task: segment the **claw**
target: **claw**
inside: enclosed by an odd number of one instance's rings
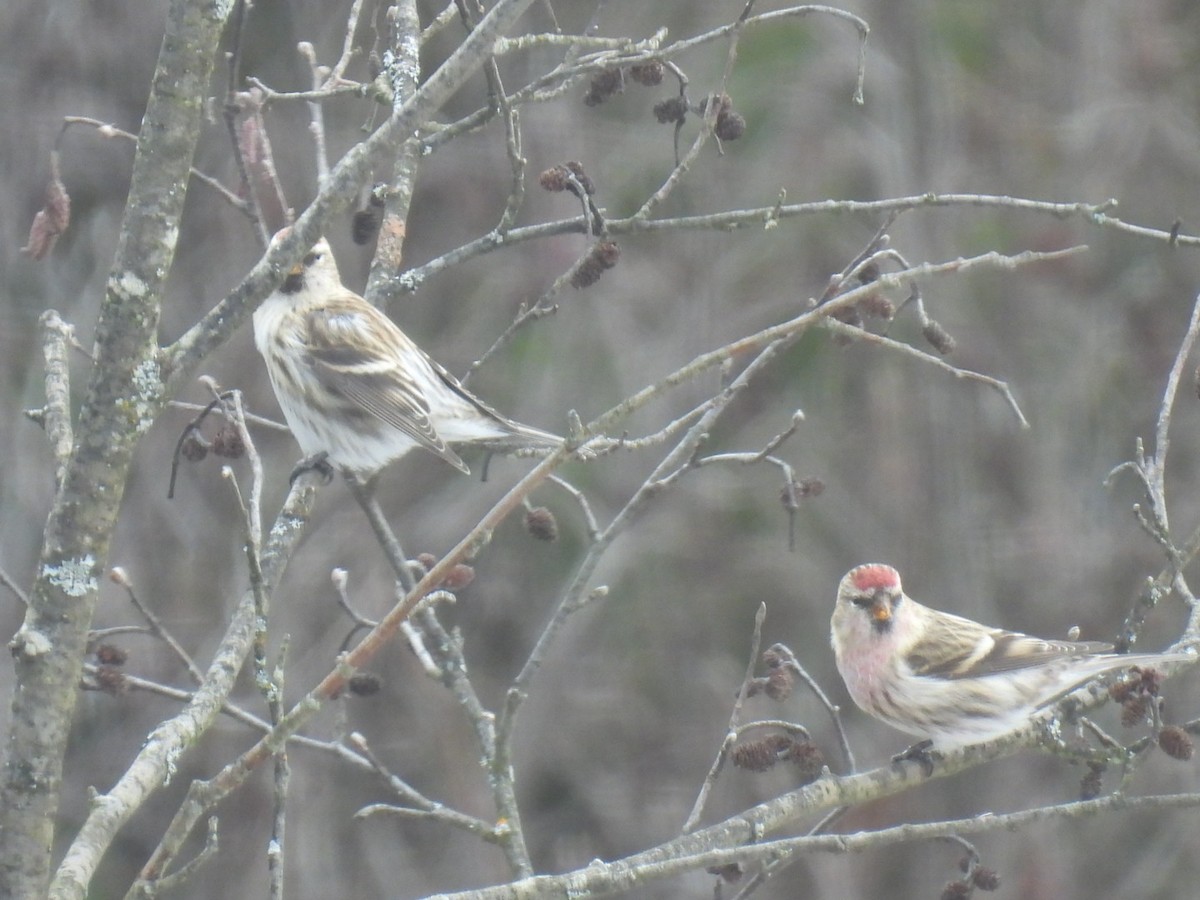
[[[334,468],[328,460],[328,455],[327,451],[321,451],[299,461],[293,469],[289,476],[289,485],[293,484],[300,475],[310,471],[314,471],[320,474],[325,486],[332,482],[334,474]]]
[[[932,749],[933,743],[929,738],[911,746],[903,752],[892,757],[892,763],[899,765],[906,761],[912,761],[917,763],[921,766],[925,776],[930,778],[934,769],[934,760],[940,755]]]

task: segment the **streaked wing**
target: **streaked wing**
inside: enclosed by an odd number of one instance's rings
[[[480,399],[469,392],[461,385],[457,378],[431,357],[429,361],[436,374],[449,389],[485,416],[494,420],[503,427],[516,431],[520,430],[520,426],[505,417]]]
[[[412,378],[407,376],[399,362],[405,355],[421,357],[422,352],[405,337],[387,317],[354,295],[339,296],[306,314],[307,348],[314,372],[324,387],[337,396],[345,398],[434,452],[444,456],[450,452],[430,421],[429,403]]]
[[[463,387],[456,377],[435,360],[427,357],[427,361],[435,374],[448,389],[476,410],[484,417],[491,420],[501,429],[507,432],[513,437],[531,446],[555,446],[561,442],[560,438],[554,435],[511,420]],[[496,444],[503,444],[504,440],[503,436],[498,434]]]
[[[983,676],[1041,665],[1058,660],[1073,658],[1109,651],[1112,645],[1096,642],[1073,642],[1045,640],[1018,633],[995,629],[981,629],[975,623],[946,614],[942,620],[945,627],[931,629],[938,634],[914,644],[905,659],[915,675],[950,680]]]

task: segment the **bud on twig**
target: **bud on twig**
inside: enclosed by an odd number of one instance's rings
[[[542,505],[528,510],[525,515],[524,524],[529,534],[535,538],[543,541],[552,542],[558,539],[558,528],[556,519],[551,511]]]
[[[592,249],[588,256],[583,260],[570,279],[570,284],[577,289],[588,287],[598,281],[603,272],[615,266],[619,258],[620,252],[619,245],[613,241],[600,241]]]
[[[96,646],[94,652],[97,662],[103,666],[119,666],[124,664],[128,658],[128,653],[123,649],[114,645],[106,643],[103,643]]]
[[[731,109],[723,109],[718,115],[714,128],[714,134],[722,141],[735,141],[743,135],[746,127],[746,121],[743,116]]]
[[[356,696],[363,697],[370,696],[378,692],[382,686],[382,680],[378,675],[368,672],[357,672],[347,681],[347,687],[350,693]]]
[[[539,183],[543,189],[552,192],[568,190],[577,195],[580,189],[589,197],[595,192],[594,184],[586,173],[581,163],[577,161],[569,161],[563,164],[552,167],[543,171],[539,176]]]
[[[624,74],[622,68],[613,66],[605,69],[593,77],[590,83],[588,92],[585,96],[584,101],[587,106],[598,106],[611,96],[623,92],[624,88]]]
[[[1102,789],[1102,777],[1106,767],[1103,763],[1091,762],[1089,766],[1089,772],[1082,778],[1080,788],[1080,800],[1090,800],[1100,796]]]
[[[942,355],[948,355],[953,352],[956,346],[956,341],[937,320],[929,319],[922,328],[922,333],[928,343]]]
[[[685,120],[688,109],[686,101],[681,97],[676,96],[657,103],[653,108],[653,113],[660,124],[681,123]]]
[[[50,153],[51,174],[46,187],[43,208],[36,214],[31,226],[26,245],[20,251],[35,260],[42,260],[51,252],[59,236],[67,229],[70,219],[70,198],[60,178],[58,155],[56,150]]]
[[[1194,752],[1194,745],[1192,739],[1182,727],[1175,725],[1168,725],[1161,729],[1158,736],[1158,742],[1160,747],[1165,753],[1173,758],[1185,761],[1190,760]]]
[[[352,220],[351,235],[354,242],[359,245],[365,245],[371,242],[378,233],[383,220],[385,204],[384,191],[378,188],[371,190],[367,205],[354,213]]]
[[[962,880],[958,880],[947,883],[943,891],[939,900],[967,900],[971,895],[973,888],[970,882]]]
[[[998,873],[994,870],[988,867],[978,866],[975,870],[972,876],[972,880],[975,886],[984,891],[994,891],[998,889],[1000,885],[1000,879]]]
[[[228,458],[241,458],[245,453],[245,445],[241,432],[234,426],[227,423],[219,428],[213,438],[211,446],[212,452],[217,455]]]
[[[662,83],[664,72],[664,67],[662,63],[657,60],[630,66],[630,76],[639,83],[646,86],[654,86]]]

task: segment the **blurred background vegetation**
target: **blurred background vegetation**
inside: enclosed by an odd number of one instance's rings
[[[540,871],[558,871],[630,853],[677,834],[719,743],[745,666],[754,609],[767,603],[766,642],[786,642],[837,702],[849,705],[827,646],[836,580],[854,563],[882,560],[900,567],[910,593],[931,605],[1024,631],[1110,640],[1162,554],[1129,514],[1138,486],[1101,482],[1152,431],[1166,374],[1200,285],[1200,254],[1031,212],[959,208],[907,212],[891,229],[893,243],[911,262],[1088,243],[1092,251],[1064,262],[928,282],[925,303],[959,342],[951,361],[1009,381],[1033,428],[1023,432],[996,394],[885,350],[808,334],[730,412],[707,450],[757,450],[801,408],[807,419],[779,453],[826,489],[801,505],[792,552],[775,469],[706,467],[661,501],[610,551],[594,580],[611,593],[576,616],[551,655],[523,714],[516,764],[530,846]],[[935,192],[981,192],[1066,202],[1121,201],[1116,216],[1160,229],[1200,230],[1200,5],[1179,0],[1127,4],[1054,0],[852,0],[843,6],[871,23],[865,108],[852,104],[857,37],[845,23],[819,15],[746,32],[728,93],[748,123],[743,139],[706,152],[662,216],[827,198],[865,200]],[[43,402],[37,316],[56,307],[88,346],[127,191],[132,148],[78,128],[62,144],[63,179],[73,199],[73,225],[45,263],[18,255],[48,175],[48,154],[64,115],[88,115],[136,132],[162,33],[166,4],[8,2],[0,11],[0,404],[0,565],[27,585],[54,485],[46,438],[21,412]],[[587,420],[703,351],[795,314],[861,249],[880,223],[872,217],[829,213],[763,231],[655,233],[621,239],[621,263],[590,289],[573,293],[472,380],[472,388],[515,419],[562,432],[571,408]],[[204,660],[247,580],[231,496],[213,463],[186,468],[173,502],[165,499],[172,448],[190,413],[167,414],[142,441],[112,557],[188,649]],[[410,896],[507,880],[499,851],[438,826],[350,817],[363,803],[389,799],[381,781],[295,749],[289,881],[295,897]],[[1191,812],[1055,824],[977,842],[1011,898],[1184,897],[1200,877]],[[445,616],[460,628],[483,701],[496,708],[587,540],[576,506],[547,488],[536,497],[559,515],[560,541],[545,545],[508,521],[476,562],[478,576]],[[362,730],[388,765],[429,795],[488,819],[493,813],[466,721],[400,644],[377,661],[383,692],[329,708],[315,733]],[[581,160],[610,214],[629,215],[672,169],[671,127],[657,124],[650,108],[675,90],[632,85],[600,106],[584,105],[585,86],[521,113],[530,175],[568,159]],[[272,632],[290,635],[289,697],[296,698],[329,667],[348,628],[328,578],[334,565],[349,569],[351,598],[368,616],[391,604],[390,572],[348,490],[336,483],[322,492],[316,523],[275,597]],[[586,246],[577,235],[507,247],[436,276],[389,311],[422,346],[454,372],[464,372],[511,319],[520,301],[538,296]],[[510,178],[497,122],[421,161],[405,256],[415,266],[489,230],[500,214]],[[847,814],[840,830],[1020,808],[1077,796],[1080,769],[1027,753]],[[431,456],[413,454],[383,476],[384,505],[410,553],[445,551],[529,464],[496,459],[488,482],[463,477]],[[250,226],[204,186],[193,183],[161,334],[171,341],[239,281],[259,254]],[[803,860],[759,897],[935,897],[956,872],[957,850],[937,844]],[[136,693],[84,696],[67,767],[62,833],[68,839],[87,809],[86,786],[108,787],[173,703]],[[295,43],[308,39],[325,62],[337,58],[348,2],[258,0],[251,16],[244,70],[282,91],[310,84]],[[179,895],[255,896],[265,885],[270,786],[267,772],[221,808],[221,858]],[[129,829],[93,889],[107,897],[141,865],[191,778],[208,774],[253,739],[242,726],[224,720]],[[735,19],[743,3],[609,3],[598,13],[599,34],[645,37],[664,24],[676,39]],[[1168,484],[1179,534],[1195,526],[1200,405],[1189,390],[1176,411]],[[305,107],[279,104],[267,114],[288,199],[300,209],[316,189]],[[652,457],[620,454],[564,469],[606,519],[648,472]],[[248,326],[203,368],[224,386],[244,389],[251,411],[279,417]],[[793,786],[786,773],[727,772],[717,787],[710,821]],[[908,741],[849,707],[844,716],[862,766],[881,764]],[[749,712],[805,722],[836,761],[832,730],[818,705],[800,690],[782,707],[756,698]],[[128,638],[131,672],[182,686],[186,678],[170,655],[148,639]],[[277,508],[298,452],[290,437],[263,432],[270,510]],[[369,114],[366,100],[326,104],[331,152],[345,152]],[[1195,784],[1195,766],[1156,757],[1130,789],[1168,791]],[[726,58],[719,43],[679,59],[698,97],[716,88]],[[328,230],[347,285],[362,290],[370,253],[350,242],[348,220]],[[214,120],[194,165],[235,184],[224,127]],[[703,388],[686,386],[629,423],[635,436],[692,406]],[[520,224],[577,215],[576,203],[532,188]],[[1142,647],[1169,642],[1185,615],[1176,601],[1156,612]],[[595,2],[553,2],[561,29],[578,33],[597,11]],[[107,586],[96,627],[135,620],[121,589]],[[534,54],[504,63],[510,90],[542,70],[549,56]],[[710,896],[710,879],[696,874],[646,897]],[[1194,676],[1169,689],[1172,715],[1196,716]],[[481,76],[444,111],[448,120],[477,108],[485,95]],[[3,598],[0,635],[15,632],[23,610]],[[532,32],[552,27],[538,4],[522,22]],[[920,342],[913,319],[900,318],[891,334]],[[426,48],[431,65],[458,39]],[[249,682],[240,698],[261,708]],[[199,385],[180,398],[206,402]]]

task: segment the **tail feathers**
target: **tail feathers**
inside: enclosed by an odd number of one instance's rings
[[[552,450],[562,445],[564,439],[536,428],[507,420],[502,420],[506,433],[493,438],[471,441],[495,452],[506,453],[525,449]]]
[[[563,438],[539,429],[513,422],[516,426],[515,432],[516,436],[525,442],[527,446],[543,449],[555,449],[563,443]]]
[[[1158,653],[1121,654],[1113,655],[1113,659],[1122,661],[1124,665],[1132,666],[1153,667],[1164,664],[1196,662],[1199,657],[1195,647],[1188,646],[1178,649],[1165,650]]]

